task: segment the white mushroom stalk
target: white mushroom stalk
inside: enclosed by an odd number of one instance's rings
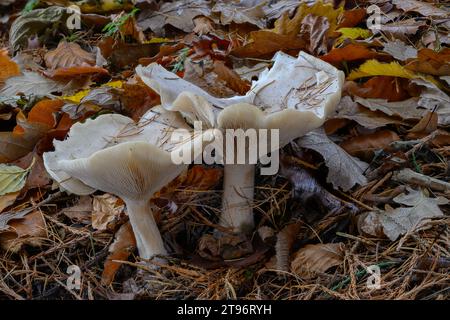
[[[160,94],[162,106],[168,110],[179,111],[187,118],[193,120],[208,119],[208,125],[223,129],[276,129],[279,134],[279,144],[270,145],[270,141],[266,141],[268,153],[273,152],[291,141],[321,126],[339,103],[345,74],[327,63],[301,51],[297,59],[283,53],[279,52],[273,57],[274,63],[272,68],[264,70],[246,95],[223,99],[215,98],[196,86],[180,78],[156,64],[152,64],[145,68],[140,66],[135,70],[145,83]],[[236,232],[245,232],[251,230],[254,225],[252,209],[255,165],[248,163],[242,164],[224,163],[224,192],[221,224],[230,228]],[[202,97],[211,104],[206,108],[204,101],[198,97],[194,99],[195,95]],[[210,119],[215,117],[216,121]]]
[[[153,214],[149,201],[153,194],[159,190],[188,168],[189,163],[178,164],[173,162],[171,152],[189,154],[194,161],[194,150],[201,150],[205,142],[213,139],[214,131],[208,131],[175,145],[169,143],[170,132],[174,125],[183,126],[184,122],[176,114],[162,110],[162,114],[156,109],[149,112],[142,118],[140,123],[136,124],[129,118],[117,114],[100,116],[97,119],[75,124],[70,131],[68,140],[62,141],[55,141],[55,152],[44,153],[44,163],[48,172],[57,181],[67,190],[76,194],[89,194],[97,190],[114,194],[123,199],[126,205],[131,224],[135,235],[140,256],[145,259],[149,259],[156,255],[163,255],[167,254],[159,231],[154,219]]]

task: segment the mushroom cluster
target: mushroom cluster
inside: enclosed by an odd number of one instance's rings
[[[117,195],[124,200],[136,238],[140,256],[145,259],[167,254],[148,202],[152,195],[188,168],[189,162],[180,163],[173,161],[172,155],[178,153],[189,154],[191,161],[196,161],[209,144],[224,146],[224,133],[229,129],[267,129],[270,134],[257,137],[258,158],[261,162],[270,153],[277,154],[277,150],[291,141],[322,125],[340,100],[344,74],[325,62],[301,51],[297,59],[280,52],[274,56],[273,66],[260,74],[259,80],[254,82],[247,95],[223,99],[215,98],[196,86],[182,79],[155,63],[146,67],[138,66],[135,71],[145,83],[161,96],[161,106],[153,108],[136,124],[132,119],[116,114],[101,115],[95,119],[73,125],[66,141],[54,141],[55,151],[44,154],[44,164],[50,175],[64,189],[75,194],[84,195],[100,190]],[[223,207],[220,224],[234,232],[251,232],[254,226],[252,205],[254,193],[255,161],[250,161],[251,155],[246,152],[244,163],[236,163],[236,158],[232,157],[231,161],[224,161]],[[187,139],[174,142],[173,136],[176,129],[182,129],[193,134]],[[231,145],[227,144],[223,150],[216,149],[217,153],[226,154],[236,147],[234,140]],[[206,130],[199,133],[191,129],[194,122],[200,122]],[[277,140],[275,144],[268,137],[273,133]]]

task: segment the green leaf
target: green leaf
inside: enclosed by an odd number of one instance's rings
[[[24,187],[26,182],[26,178],[32,167],[34,163],[34,158],[32,163],[27,169],[23,169],[19,167],[11,165],[4,164],[0,164],[0,196],[10,193],[20,191]]]

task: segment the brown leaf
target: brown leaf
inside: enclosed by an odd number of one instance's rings
[[[84,50],[76,43],[63,41],[59,43],[57,48],[47,53],[44,58],[47,67],[51,69],[69,68],[73,67],[90,66],[94,66],[96,61],[95,55]]]
[[[117,272],[121,265],[121,263],[113,261],[115,260],[126,261],[130,255],[136,248],[136,241],[130,222],[127,222],[120,227],[115,236],[115,240],[114,241],[109,248],[109,254],[104,264],[104,269],[102,275],[102,281],[101,279],[103,285],[110,285],[114,279]]]
[[[276,51],[293,52],[298,53],[298,50],[307,48],[307,43],[302,39],[294,36],[278,34],[273,32],[260,30],[261,31],[255,31],[250,33],[251,42],[242,46],[233,49],[230,54],[242,58],[264,58],[271,57],[273,53],[278,52]]]
[[[5,232],[0,233],[0,246],[5,250],[14,252],[18,252],[24,244],[35,246],[39,246],[42,242],[42,238],[46,238],[47,234],[45,221],[40,211],[35,211],[28,214],[23,218],[18,220],[10,220],[8,223],[10,230]]]
[[[311,14],[307,14],[302,21],[300,32],[301,38],[309,40],[309,51],[311,54],[318,55],[323,54],[328,52],[327,43],[328,39],[327,35],[330,28],[329,22],[327,18],[323,16],[319,16]]]
[[[338,25],[337,29],[342,28],[349,28],[357,26],[357,25],[363,21],[367,14],[367,12],[365,8],[358,8],[351,10],[347,10],[343,12],[342,18]]]
[[[52,180],[48,174],[44,166],[42,156],[33,151],[24,157],[13,163],[23,169],[27,168],[33,163],[30,173],[28,174],[26,182],[24,187],[21,191],[22,194],[24,194],[29,190],[35,188],[42,188],[50,184]]]
[[[143,83],[139,78],[135,79],[131,79],[127,82],[123,84],[122,90],[118,90],[120,97],[120,101],[126,115],[131,117],[133,120],[138,121],[141,117],[146,112],[153,107],[160,104],[160,99],[159,95],[148,86]]]
[[[450,48],[444,48],[439,52],[426,48],[422,48],[424,49],[419,50],[417,59],[409,63],[404,67],[410,70],[417,72],[425,73],[437,76],[450,76]]]
[[[442,8],[442,9],[438,7],[434,4],[421,1],[413,0],[393,0],[392,3],[398,8],[406,12],[411,12],[409,11],[417,12],[426,17],[441,17],[439,18],[449,17],[449,12]]]
[[[411,129],[409,131],[407,135],[407,139],[419,139],[424,137],[437,130],[438,126],[438,116],[436,112],[428,111],[425,114],[415,126]]]
[[[108,194],[98,196],[94,196],[93,202],[92,223],[93,228],[101,231],[110,229],[114,227],[114,224],[118,222],[122,213],[124,209],[124,205],[122,201],[118,198],[112,195]]]
[[[245,95],[250,88],[250,84],[248,81],[241,79],[239,75],[234,71],[227,67],[223,61],[216,60],[214,63],[214,71],[218,76],[218,78],[226,82],[228,86],[234,91],[241,95]]]
[[[350,154],[365,160],[368,161],[373,157],[374,151],[382,149],[388,147],[391,142],[400,140],[400,138],[395,132],[388,130],[383,130],[378,132],[362,135],[361,135],[345,140],[339,145]]]
[[[84,76],[97,74],[104,75],[109,75],[109,71],[101,67],[87,66],[76,66],[78,67],[61,68],[45,71],[44,74],[50,78],[54,79],[69,78],[75,78]]]
[[[20,191],[18,191],[16,192],[10,193],[0,196],[0,213],[5,209],[10,206],[13,205],[20,193]]]
[[[81,196],[78,201],[74,206],[67,208],[62,209],[62,213],[70,219],[76,222],[87,224],[91,223],[92,217],[91,219],[93,209],[92,198],[89,196]]]
[[[304,279],[309,279],[314,278],[316,273],[323,273],[335,266],[341,265],[344,260],[344,243],[330,243],[328,244],[310,244],[305,246],[295,253],[291,266],[291,271],[297,274]]]
[[[200,16],[193,19],[194,25],[195,23],[195,29],[194,27],[193,32],[201,36],[202,35],[207,34],[213,31],[214,31],[214,22],[210,19],[204,16]]]

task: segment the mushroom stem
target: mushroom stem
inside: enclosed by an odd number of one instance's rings
[[[224,181],[223,186],[224,192],[222,205],[223,209],[220,224],[225,227],[231,227],[234,232],[246,232],[253,229],[254,225],[253,212],[252,206],[254,194],[254,186],[255,164],[224,164]]]
[[[167,253],[160,233],[154,218],[152,209],[147,201],[125,200],[125,203],[127,207],[131,225],[136,238],[136,241],[140,257],[145,259],[149,259],[156,255],[166,255]]]

